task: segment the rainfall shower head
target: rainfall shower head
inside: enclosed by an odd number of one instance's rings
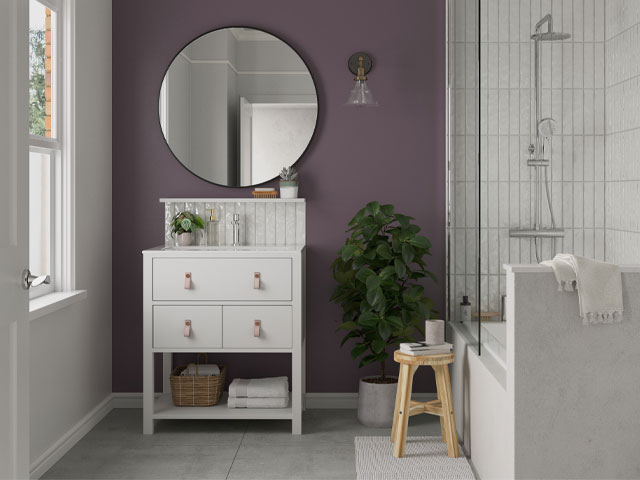
[[[570,38],[570,34],[561,32],[553,32],[553,18],[551,14],[546,14],[535,26],[535,33],[531,35],[531,39],[537,41],[560,41],[565,40]],[[545,24],[547,24],[547,32],[540,32],[541,27]]]
[[[545,32],[543,33],[538,33],[531,35],[531,39],[539,41],[560,41],[568,39],[572,36],[568,33],[560,32]]]

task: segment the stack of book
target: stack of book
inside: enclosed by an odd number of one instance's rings
[[[411,343],[400,343],[400,351],[405,354],[414,356],[425,355],[429,355],[446,354],[451,352],[453,348],[452,344],[446,342],[441,344],[433,345],[435,344],[430,345],[425,342],[415,342]]]

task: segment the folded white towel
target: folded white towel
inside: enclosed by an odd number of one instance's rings
[[[542,264],[547,265],[553,268],[558,284],[558,291],[574,291],[574,282],[578,293],[580,312],[584,324],[621,322],[623,318],[623,309],[621,275],[619,266],[574,255],[566,254],[559,254],[549,261],[543,261]]]
[[[287,408],[289,401],[288,395],[286,398],[257,398],[235,397],[229,397],[227,404],[228,408]]]
[[[220,369],[218,365],[214,364],[199,364],[197,367],[197,371],[199,376],[215,376],[220,375]],[[196,376],[196,368],[192,365],[187,368],[181,372],[180,376]]]
[[[289,387],[287,377],[275,377],[256,379],[234,379],[229,386],[229,397],[270,398],[288,398],[289,394]]]

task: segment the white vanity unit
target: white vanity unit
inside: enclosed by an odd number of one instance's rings
[[[224,222],[235,213],[239,213],[244,227],[241,237],[242,246],[219,245],[211,246],[175,247],[169,237],[165,246],[143,251],[144,285],[143,306],[144,322],[144,417],[143,426],[145,434],[153,434],[155,419],[291,419],[293,434],[300,434],[305,386],[305,252],[304,239],[305,217],[304,200],[204,199],[163,199],[169,220],[175,212],[186,210],[197,212],[204,218],[204,210],[212,206],[222,213],[220,220]],[[169,379],[173,352],[276,353],[290,353],[292,366],[291,401],[286,409],[231,409],[227,407],[226,394],[215,407],[176,407],[172,401]],[[158,396],[154,389],[154,353],[163,353],[163,392]],[[233,359],[227,361],[227,381],[234,379]]]

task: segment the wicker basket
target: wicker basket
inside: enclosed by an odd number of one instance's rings
[[[202,376],[198,375],[198,363],[191,363],[185,366],[178,366],[171,372],[170,381],[173,402],[177,406],[214,406],[219,402],[224,388],[226,375],[226,367],[220,364],[220,375],[214,376]],[[183,376],[180,375],[183,370],[193,368],[195,368],[196,376],[187,375]],[[205,363],[207,362],[206,353],[205,355]]]

